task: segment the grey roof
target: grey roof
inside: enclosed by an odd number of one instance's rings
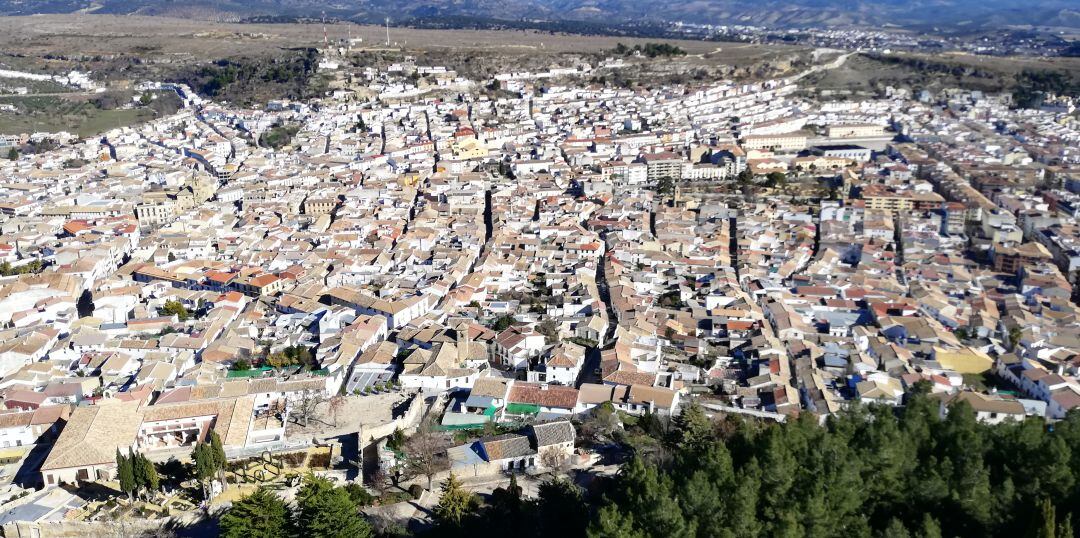
[[[542,447],[557,444],[565,443],[574,441],[576,437],[576,433],[572,424],[568,421],[563,420],[541,424],[533,424],[532,429],[538,447]]]
[[[486,408],[492,405],[494,398],[490,396],[476,395],[471,394],[464,402],[464,407],[477,408]]]

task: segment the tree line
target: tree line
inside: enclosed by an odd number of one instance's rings
[[[903,410],[880,406],[856,406],[821,422],[808,413],[781,425],[730,418],[714,420],[693,404],[671,422],[650,414],[636,422],[623,440],[646,437],[629,442],[634,454],[613,479],[598,479],[586,494],[566,481],[542,484],[537,500],[523,499],[515,483],[495,491],[485,504],[450,479],[444,485],[432,536],[467,536],[482,530],[517,536],[558,536],[562,538],[739,537],[857,537],[1028,536],[1042,538],[1076,538],[1075,514],[1080,505],[1080,412],[1050,426],[1040,419],[990,425],[979,422],[969,404],[962,402],[949,406],[943,419],[939,404],[921,385]]]
[[[659,441],[660,449],[631,459],[602,495],[587,531],[588,538],[669,536],[673,537],[828,536],[936,537],[941,536],[1004,536],[1075,537],[1073,514],[1080,505],[1080,414],[1076,413],[1049,427],[1040,419],[989,425],[979,422],[972,408],[963,402],[950,406],[942,419],[938,402],[921,388],[900,412],[888,407],[855,407],[819,423],[810,413],[782,425],[726,420],[715,423],[693,405],[667,427],[654,420],[651,435]]]
[[[361,514],[346,488],[334,486],[328,479],[308,474],[296,496],[295,506],[291,506],[270,490],[263,487],[234,503],[221,517],[219,523],[220,536],[224,538],[285,538],[295,536],[314,538],[331,537],[366,538],[372,535],[372,528]]]
[[[540,483],[535,499],[526,496],[515,478],[485,498],[472,493],[453,475],[442,483],[439,501],[432,512],[433,526],[420,534],[437,538],[490,534],[529,538],[556,536],[566,538],[850,537],[1028,536],[1038,538],[1080,538],[1074,526],[1080,499],[1080,411],[1050,425],[1039,419],[988,424],[980,422],[971,406],[961,401],[942,411],[939,401],[920,383],[903,408],[855,405],[822,421],[808,412],[781,425],[733,417],[713,418],[693,404],[672,420],[654,415],[622,418],[622,426],[601,428],[633,454],[614,477],[592,476],[587,489],[562,478]],[[308,476],[294,509],[264,489],[238,502],[221,518],[222,536],[286,536],[288,532],[317,536],[343,536],[325,529],[348,529],[363,537],[373,532],[358,511],[361,503],[347,490]],[[320,524],[313,522],[312,498],[318,498]],[[583,425],[584,438],[589,438],[589,422]]]

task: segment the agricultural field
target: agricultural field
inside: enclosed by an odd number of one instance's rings
[[[86,138],[115,128],[147,121],[161,114],[166,114],[177,109],[179,102],[168,94],[160,94],[158,99],[164,101],[150,106],[136,106],[129,108],[102,106],[101,101],[95,101],[93,95],[73,93],[69,95],[54,94],[22,96],[0,95],[0,105],[8,104],[16,107],[15,111],[0,110],[0,134],[10,134],[31,133],[41,131],[50,132],[67,131]]]

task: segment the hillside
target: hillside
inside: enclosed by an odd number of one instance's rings
[[[386,16],[400,22],[437,20],[441,18],[456,17],[512,21],[583,21],[607,24],[639,24],[643,22],[687,22],[709,24],[742,24],[779,27],[815,27],[888,26],[922,28],[949,26],[966,29],[1029,25],[1080,28],[1080,8],[1071,0],[1039,0],[1035,5],[998,0],[764,0],[757,2],[743,2],[736,0],[666,0],[661,3],[636,0],[473,0],[346,0],[335,2],[320,0],[230,0],[178,3],[171,0],[0,0],[0,14],[15,15],[82,12],[159,15],[195,15],[209,18],[238,19],[261,16],[318,17],[325,11],[329,16],[367,22],[380,21]]]

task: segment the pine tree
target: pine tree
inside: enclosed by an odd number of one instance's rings
[[[131,498],[137,488],[132,460],[124,455],[117,448],[116,453],[117,473],[120,489]]]
[[[923,516],[922,528],[920,538],[942,538],[942,534],[940,526],[935,518],[928,513],[924,513]]]
[[[368,538],[372,533],[370,526],[360,513],[345,488],[335,487],[327,479],[309,475],[297,495],[299,509],[297,523],[300,534],[307,537],[322,538],[327,537],[356,538]]]
[[[1074,538],[1076,535],[1072,526],[1072,517],[1071,513],[1067,513],[1063,518],[1057,529],[1057,534],[1058,538]]]
[[[712,421],[700,406],[693,402],[682,409],[680,413],[673,419],[671,441],[672,446],[680,449],[699,450],[708,445],[715,435]]]
[[[284,538],[292,536],[289,510],[285,502],[268,490],[261,488],[250,495],[235,502],[232,506],[220,519],[219,525],[221,538]]]
[[[608,505],[601,509],[595,522],[588,527],[587,538],[647,538],[647,534],[634,527],[634,518],[629,514],[623,513],[616,505]]]
[[[910,538],[911,535],[900,520],[893,518],[882,534],[882,538]]]
[[[1029,530],[1029,535],[1033,538],[1054,538],[1057,536],[1056,517],[1056,511],[1054,506],[1048,498],[1044,498],[1039,502],[1039,506],[1034,520]]]
[[[576,538],[583,537],[589,518],[588,508],[577,486],[567,480],[561,479],[554,479],[540,484],[538,491],[537,512],[537,521],[542,531],[539,535],[565,538]]]
[[[435,515],[443,523],[456,527],[460,526],[464,518],[469,512],[474,502],[474,497],[472,493],[465,490],[455,475],[451,473],[447,479],[443,482],[442,491],[439,502],[435,509]]]

